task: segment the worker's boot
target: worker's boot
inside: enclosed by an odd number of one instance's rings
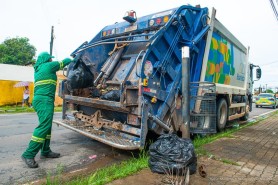
[[[56,153],[51,151],[49,153],[45,155],[41,155],[40,157],[41,159],[50,158],[59,158],[60,157],[60,153]]]
[[[37,162],[33,159],[35,158],[31,158],[29,159],[22,156],[21,157],[22,159],[26,164],[29,168],[37,168],[38,166]]]

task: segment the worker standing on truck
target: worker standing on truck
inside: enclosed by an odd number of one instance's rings
[[[34,159],[37,153],[41,150],[41,159],[46,158],[56,158],[61,157],[59,153],[52,152],[50,148],[50,143],[52,124],[54,110],[55,90],[56,92],[57,77],[56,72],[60,69],[72,62],[72,59],[66,58],[61,61],[52,61],[53,56],[52,56],[47,52],[40,53],[36,62],[34,66],[34,91],[33,106],[38,116],[39,121],[39,125],[35,128],[28,147],[21,157],[28,167],[33,168],[37,168],[38,166],[37,162]]]

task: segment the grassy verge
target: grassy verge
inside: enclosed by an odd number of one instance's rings
[[[126,177],[148,167],[148,160],[149,158],[145,151],[143,151],[138,158],[133,158],[129,160],[123,162],[119,164],[115,164],[111,166],[97,170],[96,172],[89,176],[85,177],[80,177],[72,181],[64,183],[70,185],[81,185],[85,184],[100,185],[105,184],[117,179]],[[240,125],[236,124],[236,128],[229,129],[223,132],[208,136],[204,137],[198,137],[193,140],[193,142],[197,155],[205,155],[210,157],[214,157],[201,146],[210,143],[218,139],[227,137],[229,138],[234,137],[231,135],[241,129],[251,126],[258,123],[266,118],[264,117],[252,122],[246,123],[248,124]],[[217,160],[227,164],[236,165],[240,165],[235,162],[228,159],[222,159],[220,158],[215,160]],[[50,185],[59,184],[57,180],[53,182],[48,181],[47,184]],[[273,112],[272,114],[278,114],[278,112]]]
[[[100,169],[95,172],[89,176],[85,177],[79,177],[69,182],[64,182],[63,184],[72,185],[84,185],[88,184],[93,185],[101,185],[106,184],[114,180],[128,176],[133,174],[147,167],[148,167],[148,155],[144,152],[146,151],[141,151],[139,157],[137,158],[133,157],[133,158],[126,161],[124,161],[118,164],[114,164],[108,167]],[[60,179],[56,177],[52,177],[52,178],[48,176],[47,179],[47,185],[57,185],[61,184],[61,179]],[[58,177],[60,176],[59,174]]]
[[[35,112],[34,108],[25,106],[24,107],[20,106],[4,106],[0,107],[0,114],[11,113],[22,113]],[[54,107],[54,112],[60,112],[62,111],[62,107],[58,106],[60,107]]]

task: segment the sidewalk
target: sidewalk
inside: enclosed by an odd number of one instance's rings
[[[195,185],[209,184],[220,185],[241,185],[245,184],[248,185],[252,184],[256,185],[259,184],[264,185],[269,184],[271,185],[278,184],[278,114],[276,114],[252,126],[243,129],[233,134],[232,137],[220,139],[212,143],[205,145],[204,148],[212,157],[198,157],[198,166],[205,165],[207,177],[203,178],[199,175],[198,170],[196,174],[190,176],[190,184]],[[154,174],[148,168],[136,174],[126,178],[117,180],[110,183],[111,185],[130,184],[165,184],[162,179],[165,179],[165,175]],[[221,158],[225,163],[220,161]]]

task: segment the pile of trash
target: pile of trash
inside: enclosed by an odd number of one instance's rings
[[[189,168],[190,175],[196,173],[197,163],[197,159],[196,155],[194,151],[194,147],[191,140],[186,138],[180,138],[174,134],[166,134],[159,137],[157,141],[150,145],[149,151],[150,153],[149,166],[152,172],[163,174],[183,174]]]

